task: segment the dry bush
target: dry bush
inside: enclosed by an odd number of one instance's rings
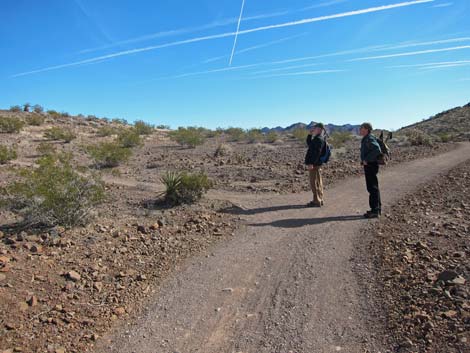
[[[205,143],[206,139],[203,129],[195,127],[191,127],[185,128],[181,127],[177,130],[170,132],[170,139],[174,141],[183,146],[186,146],[190,148],[194,148]]]
[[[272,131],[267,134],[266,134],[265,138],[265,142],[269,143],[273,143],[277,142],[280,138],[279,134],[277,132],[273,131]]]
[[[309,133],[307,130],[308,129],[301,128],[297,128],[292,131],[292,136],[297,140],[300,142],[305,143],[306,140]]]
[[[134,123],[134,128],[136,132],[140,135],[151,135],[155,130],[155,129],[154,125],[149,124],[143,121],[139,120]]]
[[[26,119],[27,124],[31,126],[40,126],[45,123],[45,118],[43,115],[35,113],[28,116]]]
[[[19,133],[23,128],[25,124],[24,121],[18,118],[14,117],[6,117],[0,116],[0,133]]]
[[[129,148],[122,147],[119,143],[115,142],[104,142],[99,144],[87,147],[88,152],[94,161],[97,168],[113,168],[118,166],[122,163],[128,160],[132,154],[132,150]]]
[[[44,142],[40,142],[36,149],[37,153],[41,156],[54,155],[57,151],[54,145],[50,143]]]
[[[44,133],[44,137],[49,140],[58,141],[64,141],[65,143],[69,143],[77,137],[71,129],[58,127],[53,127],[49,129]]]
[[[25,224],[29,226],[39,225],[72,227],[86,224],[90,219],[93,209],[104,199],[104,186],[97,176],[83,176],[79,174],[71,163],[71,156],[62,154],[42,157],[38,162],[38,168],[24,168],[19,171],[20,180],[12,182],[4,188],[0,194],[1,204],[22,217]]]
[[[251,129],[247,131],[245,135],[246,141],[249,143],[257,143],[262,141],[264,137],[260,129]]]
[[[5,164],[8,162],[17,158],[17,153],[15,148],[2,145],[0,145],[0,164]]]
[[[133,128],[129,129],[124,129],[119,133],[118,138],[117,140],[120,146],[124,148],[131,148],[140,146],[143,143],[141,138],[137,131]]]

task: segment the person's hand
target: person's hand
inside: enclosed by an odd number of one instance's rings
[[[367,161],[363,161],[362,163],[365,167],[366,166],[368,165]]]

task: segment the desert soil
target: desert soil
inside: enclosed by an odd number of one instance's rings
[[[218,244],[209,255],[192,258],[181,270],[164,283],[144,315],[133,324],[124,327],[102,341],[99,351],[108,352],[253,352],[372,352],[385,351],[386,346],[381,337],[374,334],[384,332],[379,319],[371,318],[370,301],[363,300],[363,290],[357,280],[353,261],[360,238],[372,237],[372,232],[360,234],[365,222],[361,216],[366,200],[362,178],[355,178],[331,188],[326,195],[327,205],[320,210],[301,207],[309,198],[308,193],[260,198],[247,196],[231,198],[237,207],[228,208],[226,212],[242,216],[246,225],[230,241]],[[470,144],[462,144],[457,150],[434,158],[418,160],[385,170],[380,178],[386,210],[407,193],[468,159]]]

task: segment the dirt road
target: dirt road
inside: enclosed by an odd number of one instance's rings
[[[135,323],[123,327],[111,337],[103,339],[97,351],[120,353],[200,352],[207,353],[242,352],[246,353],[329,352],[386,352],[374,335],[374,323],[362,302],[361,292],[352,269],[352,258],[361,226],[366,222],[361,216],[367,205],[367,195],[362,177],[344,181],[326,192],[326,206],[321,209],[303,208],[310,197],[308,193],[266,197],[260,200],[254,195],[231,196],[238,206],[226,211],[241,215],[247,224],[233,239],[214,248],[210,254],[191,259],[165,283],[144,315]],[[420,184],[427,181],[470,157],[470,144],[461,144],[457,150],[437,157],[417,161],[386,169],[381,173],[380,182],[386,211],[394,201]]]

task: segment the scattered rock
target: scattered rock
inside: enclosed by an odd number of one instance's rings
[[[69,271],[66,275],[66,278],[71,281],[76,282],[80,281],[81,279],[81,278],[80,274],[75,271],[71,270],[73,271]]]

